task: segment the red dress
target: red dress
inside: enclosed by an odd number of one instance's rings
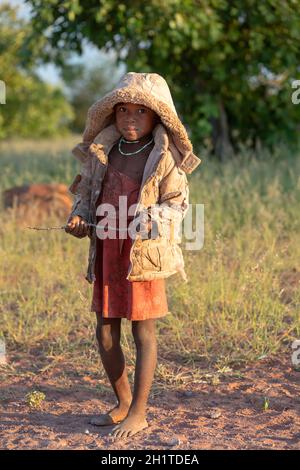
[[[96,236],[96,249],[95,272],[96,280],[93,285],[93,296],[91,310],[106,318],[126,318],[133,321],[162,317],[168,313],[168,306],[165,287],[165,279],[158,279],[147,281],[130,281],[126,279],[130,262],[129,255],[133,240],[128,233],[126,238],[119,238],[120,231],[116,231],[116,237],[102,239]],[[115,207],[117,216],[116,227],[119,227],[118,215],[119,195],[127,196],[127,209],[137,202],[140,187],[140,183],[116,169],[109,162],[101,190],[96,205],[96,209],[100,203],[110,203]],[[105,216],[96,216],[97,224],[103,218],[108,217],[106,212]],[[132,220],[134,216],[127,216],[127,227]],[[110,226],[115,224],[108,222]]]

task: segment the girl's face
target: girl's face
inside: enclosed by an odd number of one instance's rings
[[[129,103],[118,103],[115,107],[116,127],[126,140],[132,141],[134,140],[138,140],[147,135],[151,133],[156,124],[158,123],[159,119],[158,115],[151,109],[139,104]]]

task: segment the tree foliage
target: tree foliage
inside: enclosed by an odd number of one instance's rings
[[[45,43],[44,59],[63,63],[66,53],[73,51],[80,52],[83,39],[87,39],[100,48],[116,50],[120,61],[125,60],[129,70],[158,72],[167,79],[178,108],[191,132],[194,140],[209,144],[212,135],[214,146],[222,153],[241,142],[253,145],[258,141],[272,147],[282,140],[296,142],[300,108],[291,103],[291,80],[299,76],[300,44],[300,0],[294,0],[193,0],[133,0],[129,2],[120,0],[53,0],[46,2],[39,0],[26,0],[32,7],[34,33],[27,38],[24,55],[29,44],[36,41]]]
[[[83,62],[72,63],[67,61],[62,68],[62,78],[64,82],[68,99],[74,110],[74,117],[70,125],[72,131],[78,132],[82,132],[85,126],[87,113],[88,109],[93,103],[110,90],[120,77],[113,61],[108,60],[101,60],[101,64],[87,64]]]
[[[53,136],[60,133],[67,132],[69,123],[74,113],[60,89],[46,84],[37,76],[32,66],[34,62],[26,64],[22,63],[20,53],[25,37],[31,34],[30,25],[18,18],[16,9],[11,7],[7,4],[3,4],[0,8],[0,79],[6,84],[6,104],[0,105],[0,138],[16,136],[27,137]],[[32,56],[39,51],[32,51]]]

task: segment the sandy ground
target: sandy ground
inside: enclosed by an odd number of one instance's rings
[[[1,367],[0,424],[0,449],[214,449],[300,449],[300,372],[292,368],[290,356],[286,353],[279,357],[266,358],[236,370],[228,369],[217,375],[205,373],[200,380],[188,380],[177,386],[163,383],[154,385],[149,404],[149,427],[130,439],[115,441],[107,435],[113,427],[99,428],[88,424],[89,418],[99,412],[106,412],[114,403],[114,398],[104,377],[84,370],[79,371],[71,365],[61,362],[52,367],[41,366],[31,358],[10,357],[9,363],[13,366]],[[30,410],[24,396],[31,390],[41,390],[46,396],[40,409]],[[268,399],[269,407],[265,410],[264,397]]]

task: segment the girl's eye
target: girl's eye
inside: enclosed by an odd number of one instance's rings
[[[139,107],[138,112],[142,114],[146,113],[146,109],[144,108],[140,108]],[[121,105],[118,109],[118,111],[122,112],[126,112],[126,108],[122,106]]]

